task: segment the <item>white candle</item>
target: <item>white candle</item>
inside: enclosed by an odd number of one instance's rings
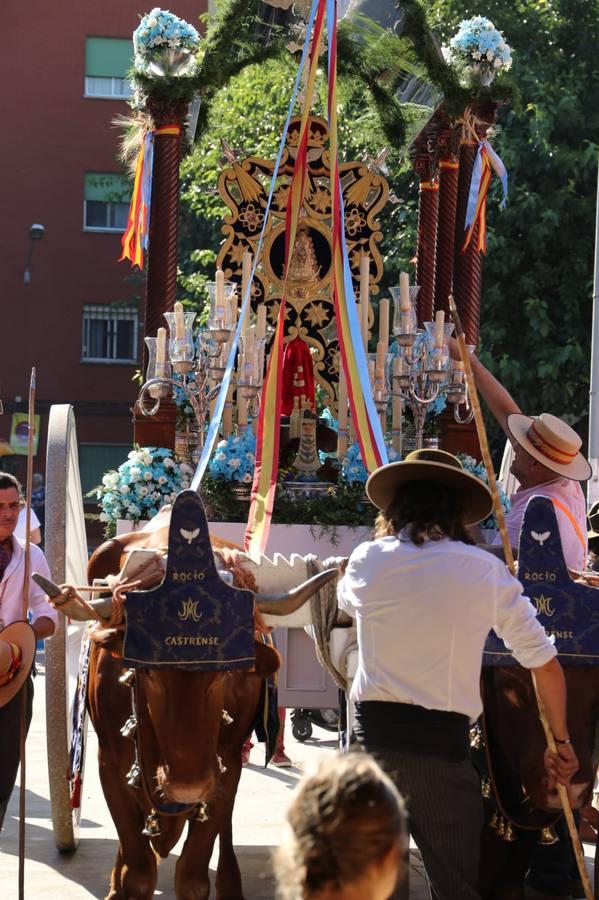
[[[435,335],[434,344],[436,348],[442,348],[444,343],[444,324],[445,314],[443,310],[438,310],[435,315]]]
[[[265,304],[260,304],[257,311],[257,316],[256,339],[259,341],[264,340],[266,333],[266,318],[267,310]]]
[[[159,368],[164,369],[166,362],[166,328],[160,327],[157,331],[156,365],[156,374],[158,377]]]
[[[174,307],[175,333],[175,339],[180,340],[184,340],[185,336],[185,324],[183,306],[181,302],[175,302]],[[164,331],[164,329],[158,329],[158,334],[160,330]]]
[[[464,363],[460,360],[454,360],[452,364],[453,364],[453,374],[452,379],[454,383],[459,384],[463,383],[465,374],[464,367]]]
[[[243,252],[242,263],[242,285],[241,302],[244,303],[249,288],[252,266],[252,254],[247,250]],[[242,333],[243,334],[247,328],[249,323],[249,319],[250,305],[248,305],[248,310],[243,320]]]
[[[227,322],[227,312],[224,293],[224,273],[219,267],[216,272],[215,283],[216,318],[222,321],[222,325],[225,326]]]
[[[359,281],[360,291],[359,295],[360,299],[361,327],[364,345],[367,349],[368,341],[368,322],[369,300],[369,284],[370,258],[368,254],[362,254],[360,258],[360,276]]]
[[[380,300],[379,307],[379,340],[384,346],[384,351],[386,354],[389,342],[389,304],[390,302],[388,297],[384,297]]]
[[[396,452],[401,453],[401,436],[402,402],[401,398],[397,396],[393,396],[392,405],[392,444],[393,448]],[[393,391],[396,393],[399,387],[395,380],[399,376],[403,375],[405,366],[403,356],[396,356],[393,360],[393,374],[394,378],[393,387]]]
[[[409,277],[408,273],[401,271],[399,281],[400,289],[400,309],[404,312],[408,312],[411,306],[410,299],[410,292]]]
[[[237,290],[235,290],[230,298],[230,320],[233,327],[234,328],[237,322],[238,314],[238,299]]]

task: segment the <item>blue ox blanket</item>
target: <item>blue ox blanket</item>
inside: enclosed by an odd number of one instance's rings
[[[599,589],[572,581],[565,563],[555,512],[551,500],[541,497],[533,497],[527,505],[520,534],[518,576],[527,595],[535,605],[538,618],[554,641],[560,662],[565,665],[599,665]],[[483,665],[515,665],[516,661],[492,631],[485,646]]]
[[[162,583],[152,590],[128,592],[125,605],[126,619],[124,663],[132,667],[175,666],[190,669],[217,670],[253,667],[255,662],[254,641],[253,592],[229,586],[219,575],[215,566],[206,517],[201,500],[195,491],[187,490],[178,495],[171,514],[166,574]]]

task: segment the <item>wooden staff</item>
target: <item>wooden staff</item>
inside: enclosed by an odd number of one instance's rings
[[[31,569],[30,555],[31,535],[31,509],[33,464],[35,392],[36,388],[36,375],[34,367],[31,372],[28,405],[28,434],[27,457],[26,500],[26,527],[24,559],[24,578],[22,596],[22,618],[26,621],[28,617],[29,599],[29,588]],[[19,900],[24,900],[25,827],[26,807],[26,755],[25,751],[26,733],[27,698],[28,692],[26,680],[21,690],[21,707],[19,736],[20,758],[19,826],[19,855],[18,892]]]
[[[456,327],[456,337],[465,372],[468,392],[474,415],[479,442],[493,500],[494,510],[502,542],[506,562],[512,574],[516,576],[516,568],[500,499],[493,465],[490,454],[487,436],[466,342],[459,315],[456,308],[453,295],[449,294],[449,308]],[[559,797],[566,820],[586,900],[593,900],[594,896],[587,871],[581,843],[574,819],[570,800],[566,786],[558,782],[557,787]],[[533,681],[540,719],[549,749],[554,754],[558,754],[554,737],[551,731],[541,699],[538,694],[533,676]]]

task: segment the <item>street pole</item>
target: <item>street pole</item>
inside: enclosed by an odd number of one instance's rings
[[[589,438],[588,449],[589,461],[592,467],[592,475],[588,485],[587,503],[589,507],[599,499],[599,163],[598,166],[598,178],[596,212],[593,299],[591,359],[590,380],[589,427]]]

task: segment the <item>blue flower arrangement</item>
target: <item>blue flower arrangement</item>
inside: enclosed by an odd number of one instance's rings
[[[358,441],[354,442],[348,449],[342,463],[340,478],[350,484],[365,483],[368,477],[369,473],[363,462]],[[391,445],[387,445],[388,458],[389,462],[395,462],[401,459],[400,455]]]
[[[134,521],[152,518],[165,503],[174,502],[178,492],[189,487],[193,469],[185,463],[178,463],[169,449],[152,447],[143,447],[132,450],[128,455],[128,459],[116,470],[110,470],[103,476],[101,485],[96,489],[96,495],[101,509],[100,520],[108,524],[115,524],[118,519],[126,519]]]
[[[462,464],[464,470],[476,476],[488,486],[488,478],[485,466],[482,462],[478,462],[468,454],[458,453],[457,457]],[[505,515],[511,510],[511,501],[498,483],[497,485],[500,499],[504,514]],[[480,523],[480,527],[484,529],[497,529],[498,527],[494,512],[488,519]]]
[[[512,64],[511,50],[502,33],[498,31],[490,20],[482,16],[476,16],[468,20],[464,20],[460,23],[459,30],[450,41],[449,50],[449,62],[464,66],[471,66],[476,64],[491,71],[509,70]]]
[[[248,429],[240,435],[232,435],[218,443],[208,468],[209,476],[214,479],[221,479],[228,482],[235,481],[250,485],[253,480],[255,462],[256,440],[252,430]]]
[[[134,58],[134,65],[135,71],[143,75],[152,74],[148,67],[153,61],[160,59],[164,55],[164,51],[180,51],[192,54],[196,52],[200,43],[200,36],[197,30],[187,22],[168,11],[156,7],[142,18],[138,27],[133,34]],[[188,75],[192,74],[188,66],[181,74]]]

